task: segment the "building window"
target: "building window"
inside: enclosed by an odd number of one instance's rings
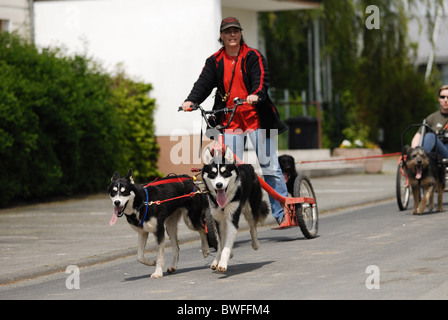
[[[10,20],[0,19],[0,32],[9,32],[11,31],[10,28],[11,25]]]

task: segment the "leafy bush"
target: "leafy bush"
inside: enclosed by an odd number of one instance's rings
[[[112,96],[112,100],[120,120],[120,131],[124,137],[120,142],[121,145],[120,150],[122,158],[121,172],[127,172],[132,166],[135,176],[140,180],[145,181],[161,174],[156,168],[159,150],[154,133],[155,128],[153,118],[153,113],[155,106],[155,100],[148,97],[148,93],[152,88],[151,84],[146,84],[142,82],[135,82],[126,78],[124,74],[120,73],[114,78],[114,82]]]
[[[323,65],[322,90],[324,98],[322,120],[323,146],[333,148],[338,146],[343,139],[357,139],[379,143],[383,150],[393,152],[401,149],[400,133],[410,124],[422,122],[425,117],[437,109],[437,90],[440,83],[434,71],[430,81],[426,81],[424,76],[414,65],[418,44],[409,42],[408,21],[419,18],[411,16],[409,8],[426,3],[426,1],[416,1],[356,0],[341,1],[323,0],[322,5],[318,10],[304,10],[260,13],[260,24],[266,45],[266,54],[271,72],[271,87],[288,88],[292,94],[295,90],[300,94],[303,89],[307,89],[309,95],[308,70],[314,66],[308,62],[308,53],[314,60],[315,52],[308,52],[307,33],[316,31],[313,26],[317,21],[321,34],[321,61]],[[373,3],[381,8],[381,29],[370,29],[366,27],[366,8]],[[328,87],[327,74],[331,71],[331,93]]]
[[[10,200],[40,199],[50,195],[68,195],[81,192],[85,193],[105,190],[111,176],[115,170],[125,171],[131,166],[143,177],[159,175],[156,168],[158,147],[155,142],[152,120],[155,101],[147,96],[152,86],[125,78],[123,74],[113,77],[105,72],[90,59],[84,56],[65,57],[60,50],[47,48],[39,50],[15,34],[0,33],[0,206],[7,206]]]

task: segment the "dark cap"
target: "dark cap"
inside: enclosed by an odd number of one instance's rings
[[[221,23],[220,30],[221,31],[231,27],[235,27],[240,29],[242,30],[241,24],[240,23],[238,19],[234,17],[228,17],[224,19],[223,19]]]

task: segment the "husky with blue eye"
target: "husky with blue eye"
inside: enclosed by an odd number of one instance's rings
[[[204,158],[204,166],[202,170],[202,175],[207,191],[209,201],[210,211],[214,221],[218,235],[218,249],[216,257],[211,266],[212,269],[222,273],[227,271],[228,265],[228,261],[231,256],[233,246],[238,230],[241,213],[245,218],[249,224],[253,250],[257,250],[259,246],[256,227],[257,223],[263,222],[271,211],[268,195],[261,187],[260,183],[252,165],[245,164],[237,165],[232,150],[227,146],[225,152],[221,157],[214,157],[208,147],[205,151]]]

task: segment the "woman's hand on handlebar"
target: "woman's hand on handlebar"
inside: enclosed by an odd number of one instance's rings
[[[232,101],[236,104],[227,108],[217,110],[217,112],[221,112],[224,111],[226,112],[230,110],[236,109],[237,106],[242,105],[251,105],[255,104],[259,101],[259,97],[256,95],[250,95],[245,99],[247,100],[238,99],[240,98],[236,98]],[[189,112],[194,110],[201,109],[202,110],[200,106],[191,101],[184,101],[181,106],[182,107],[179,107],[178,111],[184,111]]]
[[[257,95],[251,95],[247,96],[246,100],[248,105],[256,104],[258,102],[259,98]]]
[[[182,103],[182,110],[185,111],[192,111],[192,107],[194,104],[194,103],[190,101],[186,101]]]

